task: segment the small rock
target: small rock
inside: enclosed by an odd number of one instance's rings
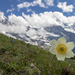
[[[30,66],[32,68],[34,68],[35,67],[33,63],[31,63]]]

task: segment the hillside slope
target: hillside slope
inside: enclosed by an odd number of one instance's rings
[[[0,34],[0,75],[63,75],[63,73],[68,73],[66,74],[70,73],[70,75],[74,75],[75,73],[75,65],[74,61],[69,61],[69,63],[67,58],[65,61],[58,61],[56,57],[55,57],[52,62],[53,55],[49,52],[38,46],[33,45],[29,44],[26,43],[17,39],[13,39],[10,37],[8,37],[2,34]]]

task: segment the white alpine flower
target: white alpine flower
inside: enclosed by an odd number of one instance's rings
[[[71,51],[74,47],[74,43],[72,42],[70,42],[66,43],[66,39],[63,37],[62,37],[57,40],[59,41],[54,40],[53,39],[50,43],[52,47],[48,50],[53,54],[56,55],[57,59],[60,60],[64,61],[65,57],[68,58],[74,57],[74,53]]]

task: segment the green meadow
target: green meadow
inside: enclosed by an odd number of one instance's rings
[[[56,57],[52,60],[52,59],[54,55],[52,54],[47,50],[45,50],[42,48],[41,47],[29,44],[26,43],[17,39],[13,39],[10,37],[8,37],[2,34],[0,34],[0,75],[75,75],[75,61],[69,61],[71,60],[75,60],[75,56],[74,58],[67,59],[66,57],[65,61],[58,61]]]

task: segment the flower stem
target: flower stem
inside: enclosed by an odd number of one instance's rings
[[[54,55],[51,60],[51,62],[52,62],[56,55]]]

